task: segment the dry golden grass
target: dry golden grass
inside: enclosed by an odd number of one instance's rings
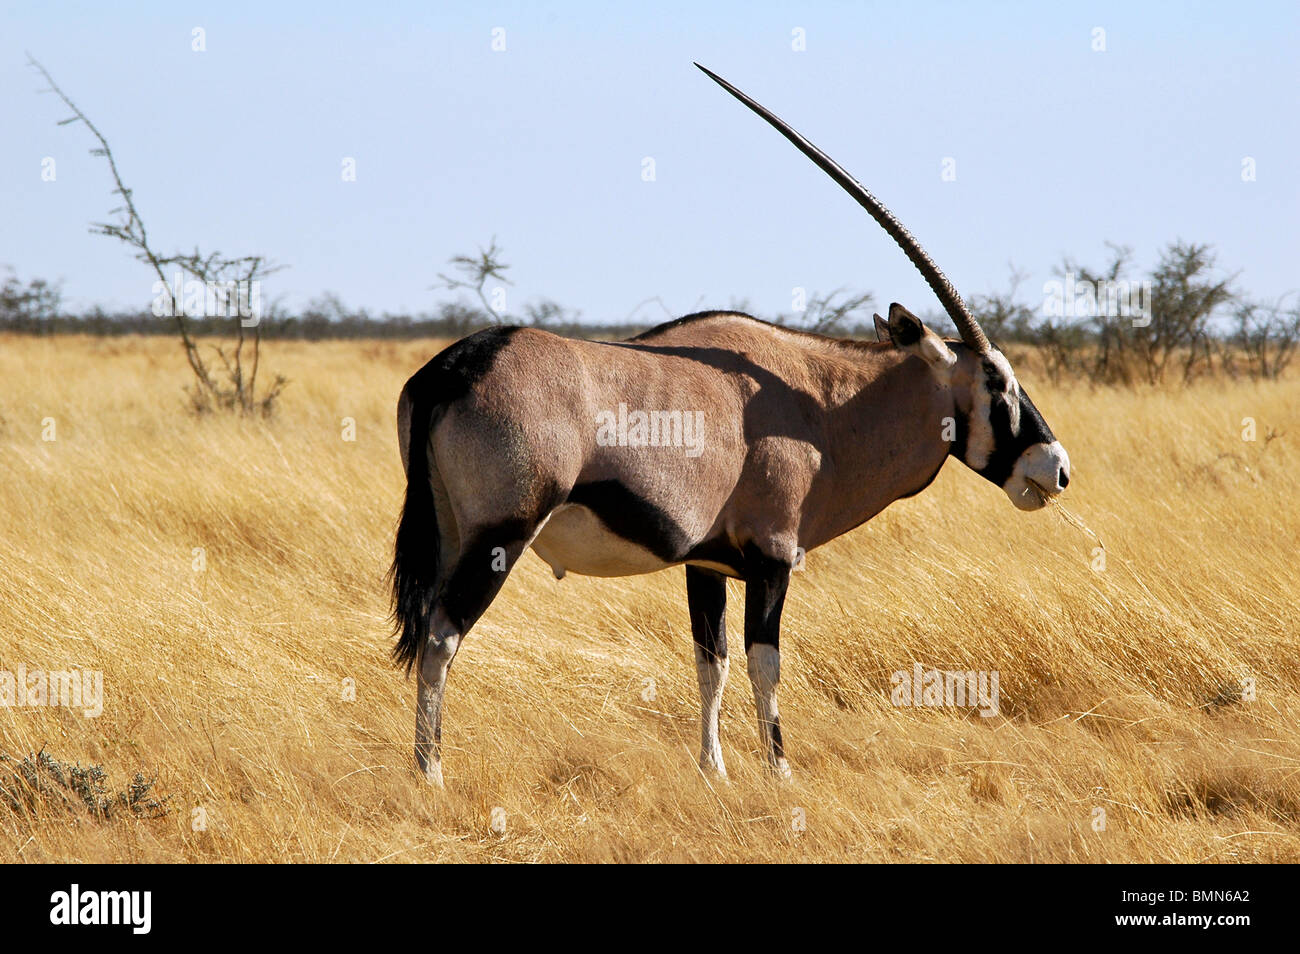
[[[1190,391],[1053,390],[1031,377],[1027,386],[1073,456],[1074,478],[1065,501],[1106,543],[1106,568],[1094,571],[1093,540],[1049,511],[1021,515],[996,488],[952,462],[931,489],[811,556],[793,584],[785,615],[781,706],[795,782],[780,786],[760,772],[748,679],[734,666],[721,722],[731,784],[707,784],[697,771],[697,692],[681,570],[625,580],[555,579],[529,554],[462,648],[448,685],[444,793],[418,784],[411,759],[414,685],[389,667],[385,573],[402,486],[392,414],[400,386],[439,343],[272,344],[266,364],[293,379],[272,422],[196,419],[185,412],[183,359],[169,339],[0,338],[0,667],[103,670],[106,709],[97,720],[62,708],[0,708],[0,751],[19,756],[44,747],[63,760],[101,763],[119,788],[141,769],[173,800],[167,818],[102,820],[50,810],[29,819],[0,808],[0,859],[36,861],[1300,861],[1300,428],[1300,381],[1201,385]],[[913,665],[1000,671],[1002,715],[985,720],[965,710],[892,708],[889,675]],[[1256,419],[1260,441],[1242,441],[1242,418]],[[43,418],[56,420],[57,441],[41,440]],[[356,442],[340,438],[345,417],[356,419]],[[505,834],[491,830],[493,808],[505,810]],[[193,571],[193,548],[206,550],[206,571]],[[1249,677],[1256,700],[1232,701]],[[194,809],[207,812],[207,831],[193,831]],[[1105,831],[1092,830],[1097,807],[1106,810]]]

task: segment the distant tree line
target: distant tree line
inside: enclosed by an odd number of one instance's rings
[[[1175,241],[1164,248],[1150,273],[1140,278],[1130,276],[1131,248],[1110,245],[1110,260],[1097,269],[1066,259],[1058,270],[1063,300],[1030,305],[1020,291],[1026,276],[1013,268],[1005,290],[969,297],[968,305],[991,339],[1001,346],[1016,345],[1035,349],[1052,379],[1072,377],[1110,385],[1188,381],[1215,372],[1235,377],[1276,378],[1290,365],[1300,339],[1300,303],[1290,296],[1270,303],[1253,299],[1231,287],[1235,277],[1219,273],[1210,246]],[[623,338],[653,325],[639,305],[629,320],[596,324],[550,300],[527,302],[518,313],[494,308],[492,291],[508,283],[507,266],[494,239],[487,248],[451,259],[454,275],[440,275],[436,288],[459,295],[416,314],[373,313],[363,308],[350,308],[334,293],[316,297],[294,314],[277,304],[265,308],[258,324],[261,340],[281,340],[457,338],[494,324],[523,324],[574,337]],[[175,328],[148,311],[65,313],[58,285],[39,278],[22,283],[10,270],[0,286],[0,330],[37,334],[175,335]],[[872,293],[840,290],[808,296],[802,311],[758,316],[785,326],[841,337],[874,338]],[[228,334],[228,324],[195,319],[188,328],[194,338]],[[946,316],[931,313],[928,318],[936,329],[949,328]],[[747,301],[733,302],[727,308],[757,314]],[[673,317],[664,307],[662,320]]]
[[[91,232],[122,242],[153,275],[155,296],[148,309],[111,313],[97,307],[79,316],[64,311],[59,285],[37,278],[22,282],[10,269],[0,282],[0,330],[31,334],[164,335],[177,337],[194,378],[188,388],[194,410],[269,415],[287,382],[282,375],[263,372],[259,388],[261,345],[264,340],[457,338],[493,324],[524,324],[575,337],[622,338],[648,328],[642,307],[656,301],[669,319],[674,316],[658,297],[641,303],[621,323],[583,323],[580,314],[548,299],[528,301],[517,314],[505,308],[508,265],[495,239],[474,254],[454,256],[434,287],[457,295],[416,314],[373,313],[348,307],[334,294],[319,296],[294,313],[276,303],[262,307],[261,280],[280,269],[262,254],[228,256],[198,249],[164,254],[151,241],[131,190],[125,184],[107,139],[36,59],[28,61],[70,113],[58,124],[82,123],[95,140],[90,153],[105,160],[118,206],[110,211],[113,221],[92,223]],[[1114,386],[1192,380],[1211,372],[1275,379],[1291,364],[1300,335],[1300,307],[1290,295],[1269,303],[1247,297],[1217,270],[1211,246],[1176,242],[1166,245],[1149,276],[1131,276],[1131,249],[1113,245],[1109,262],[1097,269],[1066,260],[1036,307],[1017,294],[1026,276],[1013,269],[1005,291],[969,297],[969,308],[994,342],[1032,347],[1054,379],[1071,377]],[[872,293],[839,288],[829,293],[800,296],[787,314],[756,315],[786,326],[839,337],[873,338]],[[935,328],[952,330],[945,316],[929,316]],[[756,314],[746,301],[732,302],[727,308]]]
[[[1051,378],[1074,377],[1110,385],[1154,384],[1177,378],[1187,382],[1216,371],[1232,377],[1276,378],[1289,366],[1300,338],[1300,301],[1291,293],[1273,301],[1258,300],[1232,287],[1236,275],[1224,276],[1218,268],[1210,245],[1175,241],[1163,247],[1152,271],[1141,279],[1131,274],[1132,248],[1108,243],[1110,259],[1102,268],[1090,268],[1067,258],[1058,270],[1057,290],[1084,289],[1086,293],[1056,305],[1046,293],[1039,308],[1023,304],[1016,293],[1025,276],[1013,269],[1009,287],[1000,293],[972,297],[970,307],[991,339],[1038,347]]]

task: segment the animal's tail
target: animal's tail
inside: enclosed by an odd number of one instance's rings
[[[437,404],[433,390],[417,375],[406,388],[406,395],[410,407],[407,476],[405,499],[396,535],[394,558],[390,573],[393,590],[393,618],[397,640],[391,655],[398,665],[404,664],[409,675],[421,647],[429,636],[430,620],[440,588],[439,563],[441,543],[433,492],[430,484],[429,439],[431,424]]]

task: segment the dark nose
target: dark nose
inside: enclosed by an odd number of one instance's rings
[[[1063,490],[1069,485],[1069,476],[1065,468],[1061,468],[1058,473],[1057,484]]]

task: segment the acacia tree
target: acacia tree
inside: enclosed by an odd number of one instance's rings
[[[1132,249],[1108,242],[1112,259],[1102,270],[1089,269],[1067,258],[1058,274],[1074,274],[1078,285],[1096,287],[1096,307],[1089,312],[1055,321],[1048,319],[1039,325],[1034,336],[1050,347],[1063,341],[1080,342],[1083,335],[1096,342],[1089,359],[1078,362],[1095,382],[1129,385],[1140,382],[1155,384],[1165,380],[1171,368],[1181,366],[1183,381],[1190,381],[1203,370],[1208,370],[1212,360],[1212,321],[1218,311],[1236,299],[1231,284],[1235,276],[1217,277],[1214,257],[1210,245],[1175,241],[1165,246],[1149,279],[1150,293],[1141,295],[1149,311],[1139,317],[1126,308],[1111,309],[1109,293],[1104,307],[1101,289],[1126,286],[1135,293],[1139,283],[1125,279]]]
[[[1222,363],[1225,371],[1235,376],[1237,370],[1232,352],[1235,347],[1245,356],[1248,373],[1255,378],[1276,379],[1285,371],[1295,354],[1300,338],[1300,305],[1285,306],[1286,295],[1271,303],[1244,300],[1238,302],[1234,312],[1236,331],[1224,342]]]
[[[1210,358],[1208,322],[1217,310],[1235,298],[1231,287],[1232,277],[1213,278],[1210,274],[1214,269],[1215,261],[1210,245],[1174,241],[1165,248],[1152,275],[1153,287],[1151,306],[1152,318],[1149,324],[1134,329],[1135,344],[1150,383],[1162,380],[1172,359],[1177,355],[1182,363],[1184,380],[1192,380],[1199,367],[1208,365]]]
[[[131,191],[124,183],[106,137],[58,85],[46,69],[29,55],[28,64],[41,74],[52,92],[74,113],[58,125],[82,122],[100,144],[89,153],[106,160],[114,185],[112,192],[122,203],[108,214],[118,216],[117,221],[92,223],[90,231],[123,242],[135,251],[136,258],[150,266],[162,287],[163,306],[160,310],[172,318],[195,381],[186,389],[197,412],[221,409],[269,415],[288,379],[279,374],[259,393],[257,389],[262,332],[259,315],[246,325],[239,306],[240,291],[255,288],[254,283],[281,269],[260,255],[227,257],[215,252],[203,255],[197,247],[191,252],[161,255],[153,247]],[[220,366],[205,359],[187,318],[185,299],[176,297],[167,270],[186,275],[206,290],[204,308],[216,315],[229,315],[233,309],[233,343],[211,345]]]
[[[846,334],[855,325],[866,326],[874,297],[871,292],[853,293],[841,287],[825,294],[815,294],[808,299],[805,310],[799,322],[800,327],[814,333],[828,335]]]
[[[1091,326],[1095,333],[1096,348],[1086,369],[1093,382],[1133,384],[1138,373],[1134,365],[1132,330],[1134,318],[1117,310],[1111,313],[1099,301],[1095,313],[1046,319],[1039,327],[1039,335],[1065,371],[1071,363],[1079,361],[1080,349],[1087,328]],[[1123,280],[1133,253],[1132,248],[1107,241],[1106,245],[1110,251],[1110,262],[1100,270],[1084,267],[1068,257],[1056,272],[1060,276],[1074,274],[1078,283],[1099,287],[1113,287]]]
[[[432,287],[453,290],[469,290],[474,292],[482,307],[486,319],[492,324],[500,320],[500,314],[489,302],[485,292],[485,287],[489,279],[495,279],[506,285],[514,284],[503,274],[511,267],[501,260],[503,250],[497,246],[494,236],[486,249],[480,247],[477,256],[455,255],[450,260],[451,266],[462,274],[460,278],[452,277],[442,273],[437,274],[442,283]]]
[[[24,286],[10,268],[5,267],[9,274],[0,286],[0,317],[9,326],[40,328],[42,323],[58,316],[61,305],[61,292],[57,284],[52,284],[42,279],[32,279]]]
[[[1017,300],[1020,287],[1028,278],[1030,274],[1008,263],[1009,276],[1006,290],[980,295],[972,295],[968,301],[968,308],[990,340],[1007,340],[1028,341],[1032,339],[1033,310]]]
[[[448,261],[459,277],[438,273],[440,283],[430,287],[434,289],[465,290],[472,291],[478,300],[481,314],[477,314],[474,308],[459,302],[444,303],[441,307],[441,316],[444,321],[450,321],[456,333],[466,333],[476,325],[487,324],[499,324],[510,320],[510,315],[503,309],[499,311],[489,302],[487,284],[492,278],[506,285],[514,285],[504,274],[511,266],[502,259],[503,252],[493,237],[486,248],[480,247],[476,255],[457,254]],[[570,310],[551,299],[544,298],[523,304],[523,318],[530,326],[563,332],[574,328],[581,312]]]

